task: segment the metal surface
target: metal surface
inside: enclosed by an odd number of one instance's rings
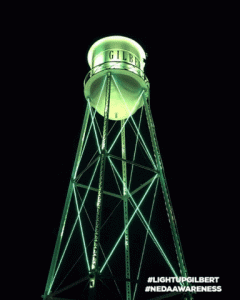
[[[88,59],[91,69],[84,83],[84,93],[87,101],[87,105],[76,156],[53,256],[43,299],[67,299],[65,298],[54,298],[54,295],[65,296],[65,292],[86,280],[86,288],[88,286],[89,300],[98,299],[102,287],[106,284],[105,280],[111,279],[121,299],[131,300],[142,299],[142,295],[137,294],[137,287],[141,284],[146,285],[146,281],[141,281],[141,265],[144,254],[147,239],[156,246],[156,263],[161,255],[174,277],[179,276],[160,243],[159,232],[154,232],[151,227],[153,223],[152,216],[159,181],[163,195],[179,266],[182,277],[188,277],[187,271],[172,205],[168,189],[154,124],[149,104],[149,83],[144,73],[145,53],[137,43],[129,39],[121,37],[110,37],[96,42],[91,48],[88,55]],[[84,271],[83,279],[79,280],[75,279],[74,283],[67,282],[65,287],[58,288],[51,293],[53,284],[77,223],[81,226],[79,236],[83,242],[77,246],[84,251],[80,257],[84,257],[87,263],[80,266]],[[142,228],[142,232],[146,234],[138,272],[134,269],[136,260],[134,246],[134,238],[132,238],[131,224],[133,220]],[[117,216],[117,221],[121,226],[107,228],[107,236],[116,234],[110,247],[103,254],[103,248],[100,244],[100,233],[104,238],[105,223],[110,222],[112,216]],[[87,200],[95,218],[95,227],[88,216],[93,232],[93,238],[88,236],[90,233],[88,228],[81,225],[85,220],[81,213],[83,208],[87,214]],[[74,197],[77,215],[73,227],[69,229],[64,231],[68,214],[72,207],[69,208],[73,193]],[[146,143],[140,131],[143,108],[145,108],[145,125],[149,130],[150,140]],[[116,248],[121,252],[121,259],[120,268],[125,268],[122,274],[116,266],[113,274],[108,261],[118,259]],[[90,150],[91,146],[94,154],[92,159],[88,154],[86,163],[80,169],[79,165],[86,148]],[[107,125],[113,123],[108,119],[119,120],[120,132],[116,125],[111,135]],[[65,247],[58,260],[63,235],[65,231],[69,234]],[[142,159],[135,161],[136,153],[139,146],[144,153],[146,165]],[[141,105],[142,109],[138,127],[133,116]],[[152,203],[151,210],[148,216],[142,204],[147,201]],[[93,248],[90,264],[88,247],[93,242]],[[98,112],[101,116],[97,115],[102,120],[102,130],[98,124],[96,113]],[[106,207],[110,214],[102,214],[106,204],[112,204]],[[160,296],[156,299],[168,298],[175,293]],[[112,215],[119,205],[121,214]],[[135,174],[140,174],[143,178],[132,180]],[[87,144],[88,138],[92,134],[92,144]],[[136,139],[135,148],[132,143],[133,135]],[[82,188],[84,195],[82,200],[79,192]],[[121,279],[125,282],[119,288],[118,284]],[[187,299],[192,299],[192,294],[186,294]],[[98,178],[94,179],[97,169],[99,173]],[[115,181],[117,185],[112,189],[111,185]],[[128,136],[127,127],[133,134]],[[106,217],[102,226],[102,215]],[[108,149],[108,139],[112,144]],[[151,191],[155,185],[154,196]],[[87,172],[88,179],[83,181]],[[97,199],[96,206],[91,204]],[[92,122],[88,121],[90,114]],[[126,172],[129,166],[131,172]],[[134,154],[129,155],[132,149]],[[110,175],[107,170],[113,171]],[[98,256],[101,250],[103,255]],[[76,298],[82,297],[79,293]],[[145,127],[142,132],[146,134]],[[118,149],[115,153],[114,147]]]
[[[130,114],[134,114],[143,104],[142,100],[136,105],[140,92],[148,87],[148,81],[144,73],[144,70],[146,54],[140,45],[131,39],[119,36],[111,36],[97,41],[90,49],[88,55],[88,61],[91,68],[84,82],[84,91],[85,97],[91,99],[91,105],[104,117],[105,93],[101,91],[102,83],[107,73],[111,70],[114,80],[112,80],[111,89],[111,98],[109,112],[109,119],[114,120],[122,120],[127,118]],[[116,89],[115,81],[119,82],[120,91]]]
[[[177,255],[178,260],[180,268],[181,274],[184,277],[188,277],[187,269],[181,245],[179,234],[178,235],[176,220],[171,202],[166,179],[163,166],[157,139],[156,134],[155,127],[151,113],[151,111],[148,103],[145,97],[144,97],[146,116],[147,116],[148,126],[149,127],[152,144],[157,165],[160,176],[160,179],[163,195],[165,202],[170,224],[172,234]]]
[[[144,169],[147,170],[151,171],[155,173],[157,173],[159,172],[154,169],[138,164],[132,161],[128,160],[115,156],[111,154],[108,154],[108,156],[118,160],[121,160],[122,161],[133,165]]]
[[[136,42],[132,39],[120,36],[111,36],[99,40],[93,44],[88,53],[88,62],[90,67],[92,68],[100,64],[110,61],[119,61],[126,62],[130,63],[139,67],[143,70],[145,65],[146,54],[141,46]]]
[[[107,144],[108,123],[109,111],[110,99],[111,77],[111,73],[108,73],[107,80],[106,91],[105,108],[104,117],[103,132],[101,149],[100,168],[99,185],[98,189],[97,206],[96,219],[94,237],[94,241],[92,259],[91,268],[90,273],[91,271],[90,286],[90,294],[89,299],[94,299],[96,294],[96,289],[99,272],[98,265],[99,248],[100,240],[101,216],[102,209],[103,193],[104,186],[105,168]]]
[[[84,86],[84,94],[86,99],[89,98],[91,99],[90,105],[95,108],[100,115],[104,116],[104,111],[106,94],[105,90],[102,91],[102,85],[107,74],[110,70],[113,78],[111,84],[111,98],[109,112],[109,119],[114,120],[120,120],[127,119],[129,116],[134,114],[143,104],[143,100],[138,101],[140,95],[143,89],[148,89],[148,81],[144,79],[136,73],[126,69],[120,64],[114,63],[115,64],[94,75],[89,78],[86,82]]]
[[[125,232],[125,269],[126,279],[130,279],[130,253],[129,246],[130,248],[129,235],[129,228],[127,228],[126,227],[129,221],[128,214],[128,205],[127,178],[127,165],[125,159],[126,161],[126,144],[125,127],[124,122],[125,121],[121,120],[121,139],[122,153],[122,157],[124,161],[122,161],[122,168],[123,188],[123,197],[124,217],[124,226],[126,229]],[[126,283],[126,300],[131,300],[131,284],[128,280]]]
[[[98,192],[98,188],[95,188],[84,185],[83,184],[75,183],[75,186],[78,187],[85,188],[83,189],[88,189],[93,191]],[[122,196],[115,193],[110,192],[103,190],[103,194],[105,194],[113,197],[122,199],[123,198]]]
[[[73,180],[75,179],[81,158],[83,145],[85,139],[85,135],[89,117],[89,109],[86,109],[82,128],[76,155],[73,168],[71,177],[68,190],[67,195],[63,212],[60,225],[53,255],[49,273],[45,289],[45,291],[43,299],[46,299],[47,295],[49,295],[51,291],[52,283],[53,285],[53,280],[60,249],[62,238],[64,231],[66,221],[69,208],[73,192]]]

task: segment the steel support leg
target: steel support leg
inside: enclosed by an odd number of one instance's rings
[[[43,298],[44,300],[50,294],[53,283],[54,273],[55,275],[56,266],[58,259],[60,249],[62,238],[64,231],[68,213],[73,191],[73,186],[76,175],[79,165],[82,153],[82,149],[85,138],[85,135],[89,117],[89,109],[87,105],[86,109],[82,128],[81,132],[78,146],[77,151],[73,168],[71,178],[69,185],[67,194],[64,208],[61,220],[54,251],[50,268]]]
[[[122,161],[122,168],[123,188],[123,196],[124,216],[124,227],[126,227],[128,223],[129,219],[128,218],[128,199],[127,182],[126,151],[126,144],[124,120],[121,120],[121,134],[122,154],[122,159],[124,159],[124,161]],[[130,279],[130,260],[129,239],[129,229],[128,227],[125,231],[125,269],[126,279]],[[131,300],[131,283],[130,281],[126,281],[126,300]]]
[[[188,275],[182,249],[177,227],[176,221],[171,202],[166,180],[162,161],[159,148],[154,124],[149,105],[145,96],[144,97],[144,102],[147,120],[151,138],[153,148],[156,162],[160,177],[160,181],[167,212],[168,214],[170,225],[171,230],[176,251],[181,274],[181,276],[186,277],[188,277]]]
[[[102,207],[103,195],[104,183],[105,171],[105,167],[107,152],[107,144],[108,124],[109,112],[110,100],[111,78],[111,73],[108,73],[107,77],[106,92],[105,102],[104,119],[103,130],[101,150],[99,183],[97,202],[97,207],[96,218],[94,238],[93,252],[92,259],[90,275],[89,296],[89,300],[95,299],[97,291],[98,279],[99,275],[98,260],[100,244],[100,239],[101,217]]]

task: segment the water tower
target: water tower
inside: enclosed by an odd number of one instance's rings
[[[187,271],[172,205],[170,198],[150,107],[150,93],[149,82],[144,72],[146,55],[142,47],[132,39],[120,36],[111,36],[99,40],[93,44],[88,53],[88,62],[90,70],[84,81],[84,93],[87,103],[77,151],[56,243],[43,299],[69,299],[67,292],[84,282],[83,291],[74,295],[76,299],[125,299],[129,300],[153,298],[153,294],[144,293],[138,294],[138,287],[143,284],[146,288],[152,284],[142,280],[141,268],[146,268],[148,263],[144,264],[145,252],[150,242],[163,260],[173,277],[183,276],[188,277]],[[160,243],[158,235],[161,230],[154,227],[153,215],[156,208],[155,199],[159,188],[162,192],[163,197],[161,201],[166,209],[160,213],[166,215],[179,271],[174,266]],[[64,288],[62,283],[81,259],[85,259],[76,269],[75,274],[81,274],[74,282],[66,282]],[[161,299],[181,294],[187,299],[192,299],[191,293],[177,293],[161,293]],[[113,294],[108,298],[106,290],[112,290]],[[55,284],[60,273],[64,277]],[[141,125],[145,117],[145,126]],[[71,263],[73,267],[66,271]],[[136,269],[136,261],[140,262]],[[140,244],[143,250],[139,252]]]

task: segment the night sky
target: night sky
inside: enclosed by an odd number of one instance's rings
[[[87,54],[91,45],[100,38],[112,35],[122,35],[133,39],[139,43],[148,55],[146,62],[145,73],[151,84],[151,108],[174,211],[189,275],[195,277],[220,277],[219,284],[224,289],[224,276],[221,262],[224,254],[222,248],[222,235],[223,221],[222,217],[224,197],[221,192],[219,163],[221,159],[219,148],[220,140],[218,107],[220,98],[218,78],[218,64],[219,58],[217,48],[219,31],[214,24],[209,27],[191,18],[192,26],[187,21],[179,20],[174,23],[170,22],[152,26],[142,24],[126,27],[100,26],[94,29],[86,22],[87,34],[82,23],[67,17],[67,21],[56,16],[52,21],[48,21],[34,31],[37,38],[31,46],[32,50],[31,60],[34,77],[31,81],[32,100],[35,104],[31,106],[32,112],[30,119],[34,127],[31,135],[34,158],[33,168],[38,170],[34,178],[35,186],[39,186],[32,194],[32,207],[38,209],[33,221],[36,226],[36,240],[33,236],[33,244],[38,258],[35,266],[38,280],[36,284],[34,299],[39,299],[44,291],[72,169],[85,110],[86,102],[83,93],[83,81],[89,69],[87,62]],[[224,293],[199,293],[194,299],[221,299]],[[172,276],[159,269],[155,269],[153,276]],[[163,236],[163,245],[168,249],[171,237]],[[155,293],[145,293],[142,299],[156,297]],[[150,245],[147,250],[149,257],[154,248]],[[156,201],[163,201],[160,190]],[[141,238],[141,231],[136,234]],[[167,212],[159,210],[159,214]],[[169,250],[169,256],[174,254]]]

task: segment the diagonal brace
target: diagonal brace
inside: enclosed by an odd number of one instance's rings
[[[132,202],[135,209],[134,213],[131,218],[130,220],[132,220],[132,217],[137,213],[140,217],[140,219],[143,223],[147,231],[148,229],[149,233],[149,234],[153,241],[157,247],[159,251],[162,255],[168,265],[172,271],[175,276],[178,277],[177,273],[176,272],[170,262],[159,243],[157,240],[157,239],[151,230],[147,222],[139,209],[140,206],[142,202],[149,190],[149,189],[157,177],[159,175],[155,175],[155,177],[146,192],[139,204],[137,205],[128,189],[126,188],[129,198],[131,204]],[[116,172],[121,181],[122,181],[121,177],[115,167],[110,158],[108,157]],[[101,273],[103,269],[103,267],[102,266]],[[181,283],[180,283],[181,285],[183,284]],[[129,227],[129,222],[128,225]]]
[[[169,218],[170,226],[173,238],[176,251],[177,257],[179,263],[181,275],[184,277],[188,277],[188,274],[186,265],[179,236],[177,228],[176,220],[173,209],[168,188],[164,170],[160,152],[156,135],[155,127],[151,113],[149,105],[145,96],[144,97],[144,103],[147,120],[151,138],[152,143],[156,162],[160,177],[160,181],[165,202],[166,208]]]

